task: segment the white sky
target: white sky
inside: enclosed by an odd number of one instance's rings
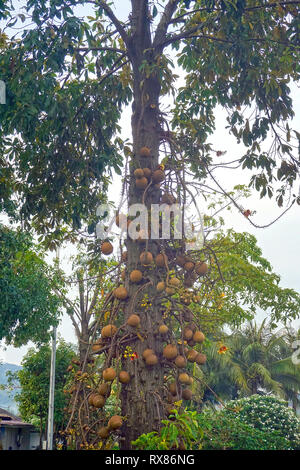
[[[238,231],[246,231],[255,235],[263,252],[263,256],[269,260],[273,267],[275,272],[281,276],[281,286],[292,288],[300,293],[300,275],[299,271],[300,261],[300,217],[300,207],[295,204],[293,208],[278,221],[267,229],[256,229],[235,209],[230,213],[223,213],[227,225]],[[217,130],[212,138],[207,140],[213,143],[215,149],[226,150],[231,160],[238,158],[244,153],[244,147],[236,143],[235,139],[231,137],[225,129],[226,123],[226,116],[222,110],[218,110],[216,116]],[[262,201],[254,190],[251,197],[243,202],[245,208],[256,211],[253,221],[259,225],[265,225],[277,217],[281,212],[276,205],[275,200],[263,199]],[[249,179],[249,173],[242,171],[219,170],[217,175],[225,190],[230,190],[237,184],[247,183]],[[30,345],[18,349],[9,347],[5,350],[0,348],[0,360],[11,363],[20,364],[23,356]],[[58,331],[65,340],[75,342],[75,338],[72,325],[68,317],[64,316]],[[300,109],[299,90],[293,86],[294,108],[296,115],[292,126],[299,130],[300,118]],[[130,121],[130,109],[126,109],[123,114],[121,122],[123,137],[131,138]],[[126,19],[130,4],[129,0],[116,0],[118,16]],[[110,199],[118,203],[120,194],[120,183],[116,178],[110,190]],[[68,264],[62,252],[62,265],[67,268]],[[299,320],[293,325],[300,325]],[[258,320],[263,318],[258,314]]]

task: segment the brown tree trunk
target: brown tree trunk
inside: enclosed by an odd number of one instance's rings
[[[122,389],[121,397],[122,407],[122,414],[126,419],[122,429],[121,449],[130,449],[132,440],[136,439],[140,434],[159,429],[161,419],[165,416],[161,398],[163,394],[164,369],[161,364],[163,343],[161,338],[157,333],[159,325],[162,321],[162,312],[156,297],[156,287],[158,280],[157,270],[153,268],[143,267],[139,259],[141,252],[147,250],[155,257],[160,251],[159,241],[149,239],[147,243],[140,244],[128,237],[126,243],[128,255],[125,286],[129,292],[129,300],[125,309],[125,318],[134,313],[139,314],[141,321],[141,327],[139,331],[141,339],[133,335],[132,350],[137,353],[138,358],[133,360],[123,358],[122,368],[129,371],[132,378],[130,384]],[[133,153],[130,170],[129,206],[143,201],[149,211],[153,203],[159,203],[161,191],[152,184],[145,192],[136,188],[133,172],[137,168],[149,168],[153,170],[157,167],[159,160],[159,105],[160,83],[156,71],[148,77],[139,70],[141,65],[145,59],[150,66],[155,62],[154,51],[150,50],[150,25],[145,14],[142,28],[138,14],[142,14],[141,10],[136,12],[136,34],[132,37],[133,50],[134,98],[132,119]],[[153,349],[159,358],[159,364],[148,367],[142,357],[143,351],[147,348]],[[143,284],[135,285],[129,282],[129,273],[135,268],[143,271]],[[140,157],[139,150],[145,146],[151,149],[151,157]],[[149,308],[141,307],[141,301],[146,294],[152,304]]]

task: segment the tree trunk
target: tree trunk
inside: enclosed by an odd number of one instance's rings
[[[156,297],[156,286],[159,279],[157,269],[142,266],[139,258],[141,253],[147,249],[154,257],[160,252],[159,240],[150,240],[141,244],[127,237],[126,244],[128,256],[125,285],[129,293],[129,300],[125,309],[125,318],[134,313],[138,314],[141,320],[140,339],[133,335],[133,341],[130,345],[133,351],[137,353],[138,358],[133,360],[122,358],[122,369],[129,371],[132,378],[130,384],[122,389],[121,397],[122,407],[122,415],[126,417],[122,430],[121,449],[130,449],[132,440],[136,439],[140,434],[159,429],[161,419],[164,417],[164,408],[161,398],[163,394],[164,369],[161,362],[162,358],[163,341],[158,333],[158,327],[162,320],[162,311]],[[149,168],[153,171],[158,166],[159,158],[159,104],[160,82],[156,72],[146,76],[139,69],[145,59],[150,66],[154,64],[155,59],[153,50],[149,52],[150,44],[149,23],[145,23],[143,28],[137,28],[140,34],[133,40],[136,46],[133,52],[134,96],[132,120],[133,150],[133,155],[130,166],[129,208],[132,204],[144,202],[149,211],[153,203],[159,203],[160,197],[160,190],[152,184],[145,192],[136,188],[133,172],[137,168]],[[156,366],[146,366],[145,362],[142,357],[143,351],[147,348],[153,349],[160,360]],[[143,284],[135,285],[129,282],[129,274],[135,268],[143,271]],[[145,146],[151,149],[151,157],[140,157],[140,149]],[[141,302],[146,293],[152,305],[147,308],[141,306]]]

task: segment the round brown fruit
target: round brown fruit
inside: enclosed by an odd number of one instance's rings
[[[166,287],[165,290],[166,294],[169,295],[174,295],[176,292],[174,288],[170,287]]]
[[[163,324],[159,326],[159,333],[163,335],[167,334],[169,330],[170,329],[166,326],[168,325]]]
[[[193,337],[193,341],[197,343],[201,343],[205,340],[205,336],[201,331],[197,330],[194,334]]]
[[[169,384],[169,389],[170,393],[174,396],[177,395],[178,389],[177,391],[177,386],[176,382],[173,382]]]
[[[180,355],[176,357],[175,361],[175,365],[179,368],[184,368],[186,366],[187,362],[185,358],[181,355]]]
[[[130,274],[130,278],[131,282],[135,283],[139,283],[142,280],[143,276],[142,272],[139,270],[133,270]]]
[[[159,169],[157,170],[155,170],[152,175],[152,181],[157,184],[163,182],[165,178],[165,172]]]
[[[193,395],[192,391],[189,389],[187,388],[182,391],[182,398],[186,400],[191,400]]]
[[[134,176],[138,179],[143,178],[145,176],[144,173],[143,169],[139,168],[134,171]]]
[[[184,266],[186,262],[186,258],[182,255],[178,255],[175,260],[176,264],[181,267],[185,267]]]
[[[140,260],[141,264],[146,266],[151,265],[153,261],[153,257],[151,253],[149,252],[144,252],[146,251],[142,252],[140,256]]]
[[[190,349],[187,355],[187,357],[188,361],[193,362],[197,361],[196,360],[196,358],[198,354],[198,352],[192,349],[191,351]]]
[[[161,281],[157,284],[156,289],[159,292],[163,292],[165,288],[165,282],[163,281]]]
[[[154,354],[148,354],[146,357],[145,361],[147,365],[152,366],[152,365],[156,365],[158,362],[158,357]]]
[[[168,344],[168,345],[164,347],[163,352],[164,357],[165,357],[170,360],[171,360],[175,359],[178,355],[178,350],[176,346],[172,344]]]
[[[92,347],[92,352],[94,353],[99,352],[102,348],[103,347],[99,344],[93,344]]]
[[[183,336],[184,340],[188,340],[192,339],[193,335],[193,331],[189,328],[185,328],[183,332]]]
[[[189,382],[189,377],[187,373],[182,373],[180,374],[179,374],[178,378],[179,382],[186,384],[190,383]]]
[[[88,398],[88,404],[92,406],[93,406],[93,401],[94,397],[98,396],[97,395],[96,393],[91,393]]]
[[[125,287],[121,286],[114,290],[114,295],[117,299],[121,300],[125,300],[128,296],[128,293]]]
[[[117,327],[114,325],[113,324],[109,324],[102,328],[101,333],[101,337],[106,338],[112,337],[117,331]]]
[[[181,285],[181,281],[178,278],[174,277],[170,279],[169,282],[170,285],[175,287],[179,287]]]
[[[102,427],[98,430],[98,434],[101,439],[106,439],[109,435],[109,428],[107,427]]]
[[[189,261],[184,264],[184,269],[189,272],[193,271],[194,267],[195,266],[193,262]]]
[[[125,229],[127,226],[127,216],[125,214],[119,213],[117,214],[116,215],[115,222],[117,226],[123,229]]]
[[[155,259],[155,262],[158,267],[167,267],[168,259],[166,255],[162,253],[161,253],[157,255]]]
[[[148,349],[145,349],[142,355],[142,356],[146,361],[146,357],[150,354],[154,354],[154,353],[153,349],[146,348]]]
[[[130,381],[130,376],[128,372],[126,371],[121,371],[119,374],[119,381],[123,384],[128,384]]]
[[[107,241],[108,242],[103,242],[102,247],[101,245],[101,250],[102,254],[107,255],[111,254],[113,251],[113,245],[111,243]]]
[[[103,396],[106,397],[108,397],[110,393],[110,384],[106,382],[101,384],[100,384],[98,388],[98,393]]]
[[[140,318],[139,316],[135,314],[131,314],[128,319],[127,322],[128,325],[134,327],[136,327],[140,325]]]
[[[106,382],[110,382],[114,380],[116,377],[116,371],[112,368],[105,368],[107,369],[103,370],[103,378]]]
[[[128,258],[128,254],[127,251],[125,251],[122,253],[121,260],[122,262],[126,262]]]
[[[143,178],[136,179],[135,183],[137,188],[142,190],[146,189],[146,188],[148,185],[148,181],[146,177],[141,177]]]
[[[144,146],[140,149],[140,153],[139,151],[141,157],[149,157],[151,156],[151,152],[149,147]]]
[[[123,422],[122,417],[118,415],[113,415],[108,422],[108,428],[113,430],[118,429],[122,426]]]
[[[204,276],[208,271],[208,265],[204,262],[200,262],[196,264],[195,269],[196,273],[200,276]]]
[[[105,404],[105,399],[102,395],[98,394],[100,395],[95,395],[93,398],[92,403],[95,408],[103,408],[103,407]]]
[[[161,198],[161,203],[171,205],[175,203],[176,201],[176,199],[172,194],[168,193],[164,193]]]
[[[196,361],[195,361],[197,364],[202,365],[206,363],[206,359],[207,359],[205,354],[199,353],[198,352],[196,359]]]
[[[152,174],[152,170],[148,168],[143,168],[143,172],[145,177],[148,179],[150,179]]]

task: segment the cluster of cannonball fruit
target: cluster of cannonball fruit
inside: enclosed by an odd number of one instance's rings
[[[129,274],[130,283],[137,284],[143,282],[143,267],[155,266],[161,274],[160,279],[156,286],[157,294],[164,296],[171,296],[178,292],[180,293],[180,300],[183,305],[188,305],[192,302],[201,302],[200,296],[187,289],[192,288],[197,279],[208,273],[208,266],[206,262],[193,259],[193,256],[187,256],[178,249],[175,256],[170,256],[170,261],[164,251],[155,256],[146,249],[140,253],[139,261],[142,268],[135,267]],[[184,311],[184,320],[190,323],[184,327],[181,336],[182,341],[177,344],[170,343],[163,348],[163,359],[177,371],[176,380],[168,385],[168,402],[172,403],[181,397],[186,400],[191,400],[192,392],[189,387],[193,380],[185,370],[188,362],[194,362],[202,366],[206,361],[206,356],[192,348],[197,344],[203,343],[205,336],[192,322],[192,318]],[[137,189],[145,190],[150,184],[159,187],[166,177],[163,168],[159,166],[154,171],[149,168],[136,168],[133,172]],[[150,348],[146,348],[141,356],[147,366],[155,366],[160,360],[159,354]],[[120,301],[128,300],[129,294],[125,286],[121,285],[113,290],[114,297]],[[117,327],[113,325],[106,325],[101,332],[101,338],[108,340],[117,333]],[[127,320],[127,324],[132,328],[139,328],[141,321],[139,315],[132,313]],[[177,200],[172,194],[165,192],[161,197],[160,202],[167,205],[173,205]],[[103,379],[108,382],[116,379],[116,372],[112,367],[103,371]],[[118,214],[116,220],[118,226],[128,228],[130,222],[124,214]],[[101,245],[101,250],[104,255],[110,255],[113,251],[113,245],[107,240]],[[170,329],[165,323],[158,326],[158,333],[167,337]],[[120,382],[125,384],[130,381],[130,376],[126,371],[122,371],[119,376]],[[151,156],[150,150],[147,146],[140,149],[140,155],[144,160]],[[176,266],[179,271],[178,277],[164,274],[165,269],[169,274],[169,269]],[[121,262],[127,263],[127,252],[122,252]],[[95,352],[102,348],[96,342],[93,346]],[[121,275],[121,280],[125,281],[125,269]],[[142,233],[137,241],[145,241]],[[103,399],[98,401],[102,403]]]

